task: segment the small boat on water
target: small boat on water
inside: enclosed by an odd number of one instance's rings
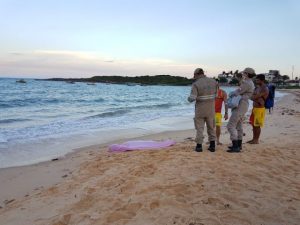
[[[21,80],[17,80],[16,83],[28,83],[23,79],[19,79]]]
[[[92,83],[87,83],[87,85],[95,85],[97,84],[90,82]]]
[[[125,84],[128,86],[136,86],[138,84],[135,83],[129,82]]]
[[[74,81],[66,81],[66,83],[72,84],[76,84],[75,83]]]

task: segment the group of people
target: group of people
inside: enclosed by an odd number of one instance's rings
[[[191,93],[187,100],[190,102],[195,102],[195,112],[194,123],[196,131],[195,143],[196,142],[195,152],[203,152],[204,128],[206,123],[209,144],[208,150],[214,152],[216,148],[216,144],[221,145],[220,139],[222,120],[222,105],[225,104],[225,110],[224,119],[228,120],[228,98],[236,98],[238,102],[235,107],[231,106],[231,115],[228,122],[227,127],[232,144],[226,152],[233,153],[241,152],[243,140],[243,122],[249,107],[249,100],[253,100],[253,109],[250,118],[250,122],[253,128],[253,138],[246,143],[253,144],[258,144],[262,126],[264,126],[265,114],[265,103],[270,93],[265,81],[265,76],[261,74],[256,76],[254,69],[250,68],[246,68],[241,72],[239,87],[234,91],[228,94],[224,90],[220,89],[218,81],[205,75],[202,68],[197,68],[194,72],[194,77],[195,81],[192,86]],[[253,80],[255,76],[255,87]]]

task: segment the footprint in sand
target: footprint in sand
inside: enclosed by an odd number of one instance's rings
[[[167,224],[180,225],[218,225],[222,224],[216,219],[212,218],[193,218],[195,217],[189,218],[184,217],[176,216]]]
[[[247,199],[243,198],[243,199],[236,198],[236,196],[232,196],[228,194],[223,194],[221,195],[225,203],[223,206],[223,208],[227,209],[228,208],[232,209],[237,208],[249,208],[249,204],[254,205],[258,207],[261,207],[261,204],[251,198]]]
[[[108,224],[111,224],[118,221],[122,219],[131,219],[136,216],[137,211],[142,207],[142,204],[140,203],[132,203],[118,209],[109,215],[107,216],[106,220]]]
[[[238,216],[233,214],[231,211],[230,214],[221,215],[220,217],[221,223],[223,225],[252,225],[251,221],[250,221],[246,219],[245,219],[243,215]]]
[[[209,198],[202,200],[203,205],[204,204],[207,204],[216,206],[218,204],[223,204],[222,201],[221,201],[217,198],[209,197]]]
[[[62,217],[59,221],[52,224],[53,225],[68,225],[70,222],[72,215],[73,214],[67,214],[63,216]]]
[[[88,193],[86,194],[92,194],[93,193],[98,189],[94,188],[89,188],[91,187],[87,188],[86,192]]]
[[[158,208],[160,206],[160,202],[158,200],[154,200],[156,201],[151,202],[149,207],[150,207],[151,210]]]
[[[135,188],[137,184],[137,181],[133,179],[130,179],[125,182],[124,183],[124,184],[120,186],[120,192],[124,194],[125,193],[132,193],[132,192]]]
[[[249,180],[260,183],[261,181],[261,179],[257,176],[253,175],[255,174],[248,173],[244,173],[243,176],[247,179],[245,180]]]
[[[283,214],[285,218],[297,218],[298,215],[299,217],[299,215],[296,209],[291,207],[291,208],[284,211]]]
[[[129,172],[131,173],[130,174],[134,176],[140,177],[140,176],[144,177],[148,177],[153,175],[156,172],[157,168],[152,164],[147,164],[149,165],[144,165],[140,167],[132,169],[134,170]]]
[[[227,209],[231,208],[231,205],[227,202],[226,202],[221,199],[217,198],[209,197],[209,198],[202,200],[202,204],[205,204],[214,206],[214,208],[216,208],[220,210]]]

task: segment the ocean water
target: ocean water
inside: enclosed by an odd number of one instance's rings
[[[132,86],[113,84],[104,84],[88,85],[84,83],[69,84],[65,82],[43,81],[28,79],[26,84],[16,83],[16,79],[0,78],[0,168],[15,166],[26,165],[43,161],[66,154],[76,148],[94,144],[105,143],[122,138],[131,138],[153,133],[170,130],[193,129],[193,123],[194,105],[187,102],[187,97],[190,92],[190,86]],[[228,91],[233,88],[224,88]]]

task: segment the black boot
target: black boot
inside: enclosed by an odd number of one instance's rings
[[[237,143],[238,141],[238,146],[240,149],[241,151],[242,149],[242,140],[238,140]],[[227,147],[231,150],[232,148],[232,146]]]
[[[210,141],[210,145],[208,149],[210,152],[215,152],[215,141]]]
[[[240,149],[241,151],[242,149],[242,140],[238,140],[238,146]]]
[[[238,145],[238,141],[237,140],[233,140],[232,143],[232,147],[230,148],[231,149],[226,152],[233,153],[239,153],[240,151],[240,149]]]
[[[202,152],[202,144],[197,144],[195,148],[195,151],[198,152]]]

